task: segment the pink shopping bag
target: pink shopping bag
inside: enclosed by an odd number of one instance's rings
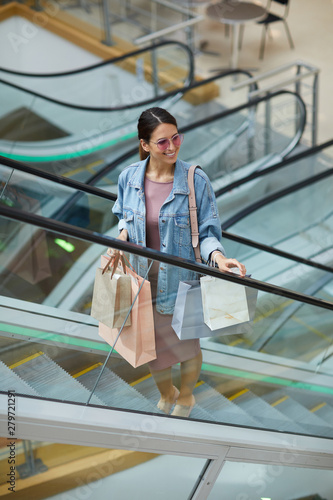
[[[121,328],[110,328],[99,322],[99,335],[108,343],[112,346],[115,344],[115,350],[127,361],[134,367],[140,366],[156,358],[155,335],[151,291],[150,281],[145,280],[139,293],[134,303],[131,313],[131,326],[124,326],[117,341],[116,340]],[[133,270],[126,265],[126,274],[132,277],[132,303],[144,279]],[[109,257],[102,256],[101,262],[101,266],[104,267]]]

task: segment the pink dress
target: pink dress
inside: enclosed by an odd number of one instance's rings
[[[155,337],[157,358],[149,363],[149,367],[155,371],[162,370],[180,362],[194,358],[200,353],[200,343],[198,339],[188,340],[180,340],[175,333],[171,325],[172,315],[161,314],[156,311],[156,303],[157,281],[159,266],[159,262],[154,262],[149,275],[151,286],[153,301],[153,307],[155,327]],[[156,182],[145,178],[145,184],[144,184],[146,204],[146,243],[147,247],[160,251],[159,225],[158,225],[160,209],[166,199],[172,190],[173,181],[164,183]]]

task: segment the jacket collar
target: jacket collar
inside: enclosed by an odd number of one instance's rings
[[[188,176],[188,165],[181,160],[177,159],[175,169],[174,177],[173,188],[171,193],[176,194],[182,194],[189,195]],[[148,161],[149,157],[144,160],[137,163],[137,167],[134,173],[128,182],[128,185],[143,191],[144,187],[144,180],[146,168]]]

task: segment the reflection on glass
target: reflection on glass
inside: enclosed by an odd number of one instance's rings
[[[290,499],[329,500],[333,499],[333,471],[325,470],[293,467],[293,458],[291,455],[290,462],[290,466],[254,464],[246,463],[226,462],[223,467],[217,480],[211,492],[208,497],[209,500],[219,500],[223,498],[238,500],[281,500]]]

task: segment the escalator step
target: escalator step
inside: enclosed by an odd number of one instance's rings
[[[217,391],[211,387],[208,383],[204,383],[195,388],[194,393],[198,406],[199,405],[207,411],[213,418],[221,423],[250,426],[257,426],[255,420],[241,409],[232,403]]]
[[[90,395],[89,391],[73,378],[67,372],[51,359],[43,353],[39,353],[13,366],[12,370],[28,384],[32,386],[39,395],[45,397],[65,401],[86,402]],[[100,404],[103,403],[95,397],[91,399],[91,403]]]
[[[20,394],[33,395],[38,396],[37,392],[28,383],[23,380],[12,370],[2,362],[0,360],[0,375],[2,386],[8,388],[8,390],[16,392]]]
[[[106,404],[112,407],[133,410],[159,413],[159,410],[149,401],[145,397],[106,367],[101,377],[95,390],[96,396]],[[78,379],[88,390],[92,390],[101,371],[102,367],[99,366],[94,369],[79,376]]]
[[[325,437],[333,437],[333,427],[329,425],[323,420],[314,414],[290,396],[286,396],[282,391],[274,391],[274,392],[267,394],[263,397],[269,404],[273,404],[275,408],[295,422],[297,422],[308,433]]]
[[[255,419],[262,423],[265,427],[276,430],[302,433],[303,429],[297,424],[297,421],[293,421],[287,416],[280,412],[270,405],[264,400],[250,391],[248,390],[233,400],[238,405],[247,413],[251,415]]]

